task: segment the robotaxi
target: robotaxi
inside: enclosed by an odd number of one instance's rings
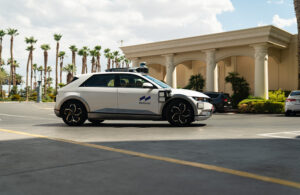
[[[212,115],[213,107],[210,102],[210,98],[204,94],[196,91],[181,89],[174,89],[163,82],[156,79],[146,74],[148,70],[145,66],[138,68],[128,68],[110,69],[100,73],[85,74],[74,77],[73,81],[64,87],[58,90],[54,111],[57,116],[62,118],[67,125],[74,126],[78,126],[83,124],[87,120],[95,124],[99,124],[105,120],[167,120],[172,126],[187,126],[195,121],[208,119]]]

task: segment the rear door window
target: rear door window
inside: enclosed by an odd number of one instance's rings
[[[98,75],[94,75],[92,76],[81,85],[80,87],[115,87],[115,74],[100,74]]]

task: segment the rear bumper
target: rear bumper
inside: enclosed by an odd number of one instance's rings
[[[300,110],[300,105],[298,104],[286,104],[285,107],[285,112],[290,111],[295,112],[299,112]]]
[[[60,111],[55,109],[54,108],[54,112],[57,117],[61,117]]]

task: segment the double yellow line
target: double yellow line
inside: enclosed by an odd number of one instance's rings
[[[212,165],[195,162],[180,160],[172,158],[165,157],[153,155],[121,149],[114,148],[101,145],[87,143],[71,140],[59,138],[50,137],[41,135],[28,133],[26,132],[3,129],[0,129],[1,132],[5,132],[10,133],[24,135],[32,137],[40,138],[62,142],[79,145],[87,147],[99,149],[114,152],[130,155],[144,158],[162,161],[187,166],[195,167],[208,170],[234,175],[246,178],[249,178],[266,182],[278,184],[291,187],[300,189],[300,183],[271,177],[264,176],[243,171],[236,170]]]

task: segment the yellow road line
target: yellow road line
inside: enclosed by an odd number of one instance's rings
[[[114,148],[101,145],[87,143],[70,140],[59,138],[50,137],[41,135],[28,133],[20,131],[9,130],[5,129],[0,129],[0,131],[10,133],[24,135],[39,138],[74,144],[103,150],[120,153],[135,156],[144,158],[157,160],[171,163],[194,167],[200,168],[204,169],[218,172],[225,173],[242,177],[249,178],[266,182],[278,184],[291,187],[300,189],[300,183],[287,180],[280,179],[251,173],[243,171],[240,171],[212,165],[195,162],[180,160],[172,158],[164,157],[137,152],[121,149]]]

